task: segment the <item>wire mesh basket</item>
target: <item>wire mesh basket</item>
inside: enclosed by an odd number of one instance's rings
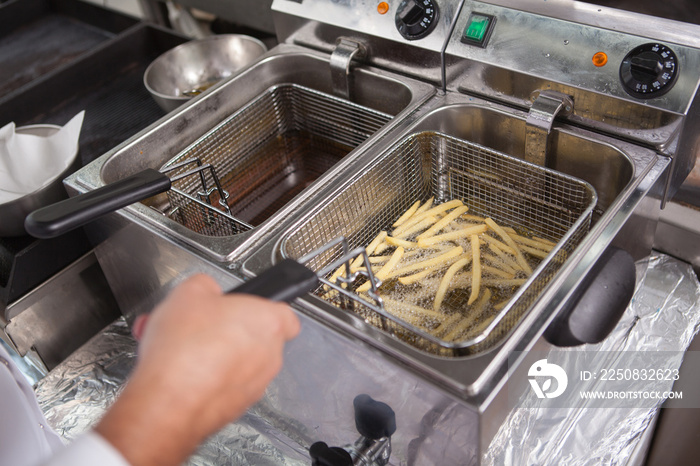
[[[170,206],[165,213],[172,219],[198,233],[211,236],[233,235],[249,230],[262,223],[290,201],[306,187],[390,120],[392,116],[307,88],[293,84],[281,84],[272,87],[223,121],[167,163],[164,169],[185,160],[198,160],[215,168],[215,173],[227,195],[228,213],[219,208],[220,198],[216,190],[205,188],[216,184],[210,172],[205,173],[203,177],[186,177],[173,183],[173,187],[168,193]]]
[[[356,313],[368,322],[391,335],[427,352],[447,356],[460,356],[482,351],[498,343],[517,323],[532,305],[563,263],[589,230],[592,210],[598,201],[594,189],[587,183],[564,174],[537,166],[467,141],[456,139],[440,133],[428,131],[410,135],[384,154],[350,181],[334,197],[327,199],[310,214],[293,226],[280,242],[281,254],[286,257],[298,258],[339,236],[346,237],[350,248],[367,245],[383,230],[391,230],[391,225],[417,200],[424,200],[432,196],[439,202],[460,198],[469,208],[469,213],[489,217],[501,224],[557,244],[539,264],[528,279],[501,309],[492,309],[475,319],[467,336],[460,341],[447,341],[388,312],[381,303],[372,303],[362,299],[331,300],[323,287],[317,290],[317,294],[337,306]],[[312,270],[318,270],[341,255],[342,251],[337,247],[307,264]],[[450,306],[457,310],[467,308],[464,293],[454,292],[447,297]],[[348,286],[343,295],[357,298]]]

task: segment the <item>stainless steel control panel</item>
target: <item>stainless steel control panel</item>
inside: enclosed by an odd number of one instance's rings
[[[523,11],[482,2],[467,1],[461,11],[446,52],[453,67],[451,75],[454,87],[481,94],[515,94],[508,88],[503,86],[503,79],[493,70],[485,72],[481,64],[519,74],[535,77],[624,99],[629,99],[671,112],[686,113],[693,99],[700,80],[700,49],[653,38],[653,27],[646,37]]]
[[[371,0],[303,0],[299,1],[287,0],[274,0],[272,7],[273,11],[289,15],[294,15],[370,36],[383,38],[436,52],[441,52],[450,32],[450,25],[461,1],[455,0],[387,0],[383,1]]]

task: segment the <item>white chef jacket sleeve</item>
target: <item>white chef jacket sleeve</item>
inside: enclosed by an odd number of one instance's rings
[[[40,463],[40,466],[93,466],[98,464],[101,466],[130,466],[124,457],[107,441],[96,432],[91,431],[78,438],[63,449],[54,453],[50,459],[44,462]]]

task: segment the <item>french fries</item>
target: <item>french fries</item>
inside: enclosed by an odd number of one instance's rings
[[[456,256],[454,257],[450,257],[440,262],[435,264],[420,272],[411,275],[398,277],[398,281],[404,285],[408,285],[419,281],[433,273],[439,270],[452,265],[460,256]]]
[[[434,201],[434,197],[430,197],[426,202],[417,209],[414,215],[418,215],[426,211],[432,207]]]
[[[413,224],[409,227],[402,231],[401,231],[399,235],[392,233],[392,236],[395,238],[403,239],[408,237],[417,232],[422,231],[434,224],[437,220],[435,216],[429,216],[418,222]]]
[[[392,232],[392,237],[400,237],[409,228],[429,217],[435,216],[455,207],[463,205],[462,201],[458,200],[452,200],[418,213],[416,213],[410,218]]]
[[[436,272],[436,267],[432,267],[423,271],[407,276],[399,277],[398,282],[404,285],[409,285],[417,282],[423,279],[432,273]]]
[[[421,201],[416,201],[398,220],[391,225],[394,227],[398,227],[413,215],[419,207],[421,203],[419,202]]]
[[[469,305],[473,304],[478,297],[481,283],[481,267],[480,252],[479,239],[477,235],[471,235],[470,242],[471,240],[472,260],[472,272],[471,293],[468,302]]]
[[[515,274],[502,270],[499,268],[491,266],[486,264],[482,264],[481,267],[483,271],[500,278],[506,279],[510,279],[514,278]]]
[[[463,248],[460,246],[456,246],[443,253],[421,262],[411,264],[404,267],[396,269],[390,277],[395,276],[400,276],[426,268],[437,266],[454,257],[458,256],[464,252]]]
[[[543,259],[548,255],[548,252],[543,250],[538,249],[533,247],[521,245],[520,248],[524,251],[535,257],[537,257]]]
[[[401,307],[408,311],[418,315],[423,319],[428,320],[436,320],[441,319],[445,316],[440,312],[434,311],[429,309],[399,301],[393,300],[390,298],[384,298],[385,305],[393,306],[397,307]]]
[[[468,206],[459,206],[440,220],[432,225],[432,226],[416,237],[417,241],[434,235],[438,232],[444,228],[453,221],[468,210]]]
[[[416,201],[391,225],[394,230],[381,232],[367,247],[368,263],[364,265],[362,256],[351,263],[351,272],[362,271],[371,266],[374,275],[382,282],[378,290],[387,312],[400,319],[446,341],[458,341],[486,328],[495,314],[509,302],[508,296],[524,283],[533,272],[532,266],[551,252],[556,245],[549,240],[524,236],[511,228],[500,225],[491,218],[471,214],[467,205],[457,199],[435,205],[432,197],[425,202]],[[354,292],[365,293],[371,289],[369,281],[356,288]],[[344,266],[336,271],[331,278],[336,280],[345,270]]]
[[[417,246],[417,243],[412,242],[397,238],[396,237],[388,236],[386,239],[386,241],[389,245],[394,246],[406,248],[412,248]]]
[[[517,243],[537,249],[540,249],[547,252],[551,251],[555,245],[550,242],[546,240],[536,240],[532,239],[513,233],[508,232],[508,235]]]
[[[399,246],[392,255],[388,262],[375,274],[375,277],[380,280],[384,280],[400,260],[404,253],[404,247]],[[368,281],[355,290],[358,292],[364,292],[368,291],[371,287],[371,283],[372,282]]]
[[[447,291],[451,281],[456,272],[466,266],[472,259],[468,257],[463,257],[465,258],[460,259],[449,267],[447,271],[443,277],[441,281],[434,301],[433,310],[437,312],[440,308],[445,295]]]
[[[532,274],[532,269],[522,255],[519,248],[510,236],[494,221],[490,218],[486,218],[485,221],[486,225],[499,235],[503,239],[506,244],[512,248],[515,252],[516,261],[528,275],[528,276]]]
[[[487,229],[487,225],[478,225],[476,226],[470,227],[435,236],[418,239],[417,245],[420,247],[428,247],[442,242],[454,240],[461,238],[467,238],[472,235],[485,232]]]

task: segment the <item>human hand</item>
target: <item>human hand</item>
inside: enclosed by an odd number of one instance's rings
[[[200,274],[179,285],[151,314],[143,330],[139,348],[139,358],[134,372],[123,393],[95,429],[117,448],[135,466],[181,464],[205,438],[244,413],[247,408],[262,397],[266,387],[281,368],[284,343],[299,333],[299,321],[287,305],[248,295],[223,295],[215,280]]]

